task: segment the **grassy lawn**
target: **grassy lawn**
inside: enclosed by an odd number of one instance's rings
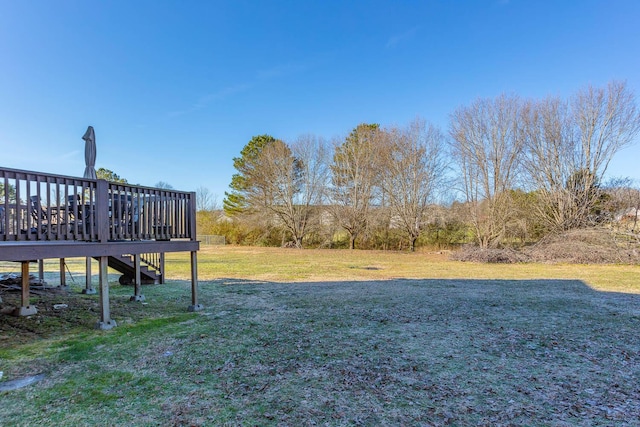
[[[198,313],[185,312],[190,302],[189,257],[179,254],[168,256],[168,284],[143,286],[146,304],[128,302],[133,288],[117,285],[117,275],[111,276],[112,316],[120,326],[107,332],[91,329],[98,317],[97,296],[81,295],[84,260],[68,260],[73,279],[70,293],[50,292],[32,296],[41,313],[28,319],[0,315],[0,382],[43,373],[45,379],[28,387],[0,393],[0,425],[187,425],[338,425],[587,426],[638,425],[640,411],[640,266],[488,265],[448,261],[445,254],[218,247],[205,247],[199,254],[200,301],[206,309]],[[55,284],[57,262],[47,263],[47,280]],[[5,306],[15,303],[19,294],[3,292]],[[0,272],[17,271],[17,265],[0,264]],[[53,310],[56,303],[67,303],[69,309]]]

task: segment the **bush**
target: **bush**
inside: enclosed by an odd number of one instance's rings
[[[530,261],[530,258],[525,254],[510,248],[498,249],[485,249],[475,246],[467,246],[462,249],[452,253],[450,257],[453,260],[469,262],[492,263],[520,263]]]
[[[450,258],[454,260],[490,263],[507,263],[530,262],[584,264],[640,264],[640,244],[636,241],[606,229],[596,228],[598,229],[581,229],[547,236],[535,244],[518,250],[510,248],[498,249],[483,249],[476,246],[467,246],[460,250],[453,253]]]

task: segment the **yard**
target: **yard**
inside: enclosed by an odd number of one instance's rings
[[[0,394],[0,425],[187,425],[422,425],[551,426],[638,425],[640,409],[640,267],[616,265],[477,264],[448,261],[446,254],[224,247],[205,247],[199,254],[200,299],[206,310],[194,314],[185,311],[190,302],[188,255],[174,254],[167,260],[168,284],[144,286],[145,304],[128,302],[133,288],[117,285],[117,276],[112,276],[112,316],[120,326],[108,332],[91,329],[97,318],[97,296],[82,295],[84,260],[70,260],[69,294],[51,290],[32,297],[41,312],[29,319],[0,315],[0,387],[11,380],[42,374],[40,382]],[[58,262],[51,261],[47,280],[55,281]],[[5,307],[20,296],[3,292]],[[17,269],[16,265],[0,264],[0,273]],[[69,307],[55,310],[53,306],[62,302]]]

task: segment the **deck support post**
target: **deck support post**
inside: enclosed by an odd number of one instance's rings
[[[95,289],[92,286],[92,275],[91,268],[92,258],[90,257],[86,257],[86,272],[85,289],[81,290],[83,294],[93,295],[97,293]]]
[[[160,252],[159,256],[160,272],[160,279],[159,283],[164,285],[165,281],[165,254],[164,252]]]
[[[62,287],[66,288],[67,286],[66,282],[65,265],[65,258],[60,258],[60,287]]]
[[[39,259],[38,262],[38,277],[41,283],[44,283],[44,261],[43,259]]]
[[[145,297],[141,292],[141,274],[140,269],[141,265],[140,254],[134,254],[134,295],[130,299],[130,301],[135,302],[141,302],[145,301]]]
[[[100,297],[100,313],[101,311],[100,320],[96,326],[98,329],[107,330],[111,329],[116,326],[116,322],[110,318],[109,294],[108,273],[108,256],[100,256],[99,261],[99,275]]]
[[[21,307],[16,308],[12,313],[16,316],[28,316],[37,314],[37,310],[36,307],[29,304],[29,295],[30,291],[29,276],[29,261],[21,261],[21,271],[22,275],[21,282],[22,287],[21,292]]]
[[[197,284],[198,286],[197,273],[197,251],[191,251],[191,275],[192,305],[188,306],[188,311],[193,312],[199,311],[203,309],[202,305],[198,303]]]

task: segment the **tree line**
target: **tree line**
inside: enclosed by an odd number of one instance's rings
[[[404,247],[413,250],[418,243],[445,245],[472,241],[484,248],[534,241],[548,234],[613,222],[618,213],[639,206],[638,190],[628,179],[605,183],[604,178],[611,160],[620,150],[633,143],[640,130],[640,116],[633,93],[624,82],[613,81],[604,87],[587,86],[568,98],[524,99],[514,94],[478,99],[451,112],[447,133],[419,117],[404,126],[383,127],[378,124],[363,123],[354,128],[347,137],[329,141],[314,135],[302,135],[289,143],[265,134],[253,137],[233,161],[236,171],[223,201],[224,218],[214,217],[212,211],[199,212],[200,232],[224,234],[234,243],[286,244],[291,246]]]

